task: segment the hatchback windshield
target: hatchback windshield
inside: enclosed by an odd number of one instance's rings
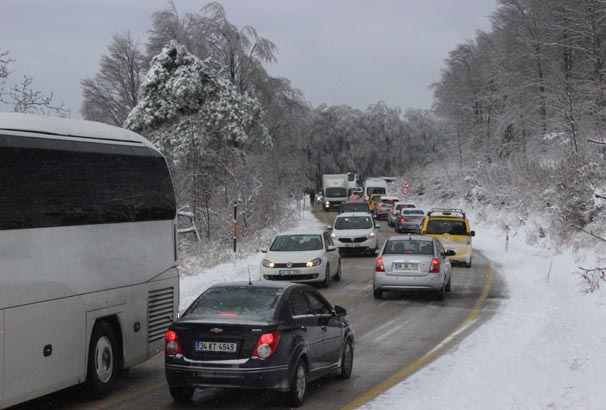
[[[346,188],[332,187],[334,188],[326,188],[326,197],[345,197],[347,196],[347,192]]]
[[[270,248],[270,251],[310,251],[323,249],[321,235],[304,235],[281,235],[276,237]]]
[[[466,225],[464,221],[458,220],[432,220],[428,221],[426,230],[427,234],[443,234],[445,233],[453,235],[467,235]]]
[[[351,217],[339,217],[336,219],[334,228],[338,230],[349,229],[369,229],[373,227],[373,222],[371,217],[361,216],[353,216]]]
[[[434,252],[433,247],[433,242],[425,240],[391,240],[386,243],[383,254],[397,254],[395,255],[404,254],[429,255],[433,255]]]
[[[204,292],[194,303],[187,314],[196,316],[196,318],[209,319],[216,319],[218,318],[240,320],[270,320],[273,316],[282,291],[283,290],[274,288],[265,288],[249,286],[231,287],[213,287]]]

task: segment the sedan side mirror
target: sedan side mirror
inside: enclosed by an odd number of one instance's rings
[[[344,308],[338,305],[335,305],[333,311],[335,316],[339,317],[343,317],[347,315],[347,310]]]
[[[456,255],[456,251],[454,250],[449,250],[451,249],[447,250],[446,249],[445,255],[448,256],[454,256]]]
[[[332,251],[336,251],[337,249],[337,247],[333,245],[329,245],[327,248],[327,251],[332,252]]]

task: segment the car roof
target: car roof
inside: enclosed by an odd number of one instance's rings
[[[277,236],[286,235],[322,235],[324,231],[323,229],[319,228],[308,228],[306,229],[299,229],[289,230],[284,232],[280,232]]]
[[[384,195],[380,197],[382,198],[380,199],[395,199],[399,200],[399,197],[393,196]]]
[[[417,208],[412,208],[408,207],[410,208],[402,208],[403,213],[404,212],[413,211],[420,211],[424,213],[422,214],[426,213],[421,209]],[[401,203],[397,205],[409,205],[407,204],[403,204]]]
[[[0,130],[27,132],[51,136],[63,136],[79,138],[97,139],[114,141],[142,143],[148,146],[152,145],[141,136],[131,131],[126,129],[97,122],[84,120],[70,119],[19,113],[0,113]]]
[[[341,205],[350,204],[369,204],[365,201],[361,200],[346,200],[348,201],[344,201]]]
[[[430,217],[450,218],[457,219],[466,219],[465,213],[462,209],[438,208],[433,208],[426,214]]]
[[[386,241],[404,240],[408,240],[425,241],[432,242],[436,239],[435,238],[422,235],[414,234],[410,234],[412,235],[397,235],[389,237]]]
[[[371,216],[371,214],[367,212],[344,212],[346,213],[342,213],[336,216],[338,218],[344,217],[361,216],[367,216],[365,217]]]
[[[210,286],[211,288],[218,287],[227,287],[225,288],[234,287],[246,287],[261,288],[284,289],[294,286],[299,285],[291,282],[279,281],[265,281],[255,280],[250,282],[246,281],[240,281],[226,282],[216,283]]]

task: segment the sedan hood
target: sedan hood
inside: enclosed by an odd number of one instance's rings
[[[321,258],[325,250],[314,250],[312,251],[283,251],[279,252],[273,251],[268,251],[265,258],[272,262],[277,263],[286,263],[290,262],[295,263],[303,263],[317,258]]]

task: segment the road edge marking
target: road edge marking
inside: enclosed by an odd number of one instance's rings
[[[366,403],[383,393],[415,372],[424,365],[432,360],[447,347],[457,333],[463,330],[475,320],[479,313],[486,298],[492,286],[493,278],[492,266],[488,263],[486,279],[484,287],[480,295],[469,314],[445,337],[425,354],[373,387],[350,403],[342,407],[342,410],[353,410]]]

